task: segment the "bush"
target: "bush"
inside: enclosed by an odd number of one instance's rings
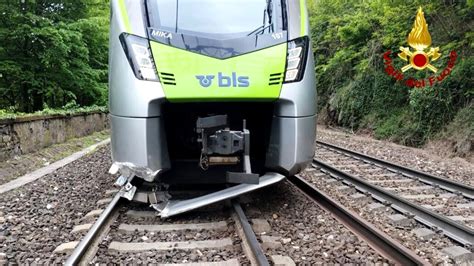
[[[445,1],[434,2],[425,0],[409,1],[375,1],[349,2],[337,1],[317,1],[310,7],[313,48],[316,61],[316,74],[319,99],[318,106],[328,116],[320,120],[357,130],[371,128],[377,138],[389,139],[406,145],[419,146],[424,144],[454,118],[459,110],[473,101],[474,91],[474,58],[471,53],[474,40],[472,32],[474,10],[466,3],[450,4]],[[410,31],[419,5],[423,7],[433,42],[432,47],[440,47],[442,55],[434,64],[442,70],[446,65],[450,51],[455,50],[459,56],[454,69],[448,78],[435,86],[421,89],[409,88],[402,83],[391,78],[385,73],[382,55],[389,50],[396,52],[400,46],[408,46],[406,39]],[[409,70],[406,74],[416,78],[427,78],[433,74],[428,71]],[[395,67],[400,68],[406,63],[401,60],[394,60]]]
[[[79,106],[74,103],[70,103],[62,108],[57,109],[46,107],[42,110],[31,113],[26,113],[14,111],[13,109],[0,109],[0,119],[13,119],[23,117],[27,117],[43,115],[72,115],[81,113],[100,112],[108,112],[108,107],[104,106],[96,106],[96,105],[84,107]]]

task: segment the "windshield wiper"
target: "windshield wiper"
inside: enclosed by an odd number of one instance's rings
[[[258,35],[263,34],[267,29],[271,29],[272,33],[274,31],[273,26],[272,15],[273,11],[272,6],[272,0],[267,0],[267,6],[265,10],[264,9],[263,20],[263,25],[260,26],[248,34],[246,35],[248,36],[255,35],[253,34]],[[267,14],[268,16],[268,26],[267,23]]]
[[[273,22],[272,17],[273,19],[272,14],[273,16],[272,0],[267,0],[267,6],[266,11],[268,15],[268,18],[269,26],[273,27],[272,28],[272,32],[274,31],[273,26]]]
[[[273,25],[266,25],[268,26],[263,25],[261,26],[260,26],[256,29],[250,33],[246,35],[248,36],[255,35],[253,34],[258,35],[263,34],[265,31],[266,30],[272,26]]]

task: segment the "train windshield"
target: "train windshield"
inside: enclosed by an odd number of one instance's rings
[[[151,27],[175,33],[222,40],[269,33],[281,31],[282,27],[282,19],[281,5],[275,6],[272,1],[262,0],[158,0],[148,0],[147,5],[149,20]]]

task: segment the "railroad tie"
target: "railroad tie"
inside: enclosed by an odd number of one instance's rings
[[[401,195],[403,198],[408,199],[418,200],[429,199],[436,198],[436,195],[432,194],[416,194],[414,195]]]
[[[389,180],[371,180],[367,181],[373,184],[375,184],[382,185],[388,183],[388,184],[393,183],[406,183],[415,182],[415,180],[411,179],[393,179]]]
[[[404,190],[413,190],[417,191],[430,190],[435,188],[433,186],[425,185],[419,185],[421,186],[404,187],[396,187],[385,188],[383,189],[391,191]]]
[[[126,213],[127,216],[133,218],[153,218],[157,217],[157,213],[158,214],[156,211],[144,211],[128,210]]]
[[[206,230],[221,231],[225,231],[228,227],[226,221],[221,221],[219,222],[200,223],[192,224],[167,224],[155,225],[149,224],[151,225],[133,224],[120,224],[118,230],[124,232],[133,232],[137,231],[158,232],[174,231],[183,230]]]
[[[75,249],[76,246],[78,245],[79,241],[73,241],[71,242],[63,243],[58,246],[53,252],[54,253],[64,253],[69,252]]]
[[[87,231],[94,225],[90,223],[86,223],[88,224],[83,224],[74,226],[73,231],[72,229],[71,233],[77,233]]]
[[[445,254],[449,256],[448,257],[454,260],[455,264],[471,265],[474,261],[474,253],[473,253],[466,249],[462,247],[458,246],[452,246],[450,247],[445,248],[441,251]]]
[[[97,205],[100,206],[108,204],[112,201],[112,198],[105,198],[97,201]]]
[[[87,219],[86,218],[99,216],[103,211],[103,209],[97,209],[92,211],[91,211],[84,216],[83,219]]]
[[[107,195],[112,195],[117,193],[120,191],[117,189],[109,189],[111,190],[106,190],[105,193]]]
[[[448,218],[449,218],[456,221],[474,221],[474,216],[468,216],[466,217],[458,215],[454,215],[456,216],[448,216]]]
[[[296,266],[295,262],[288,256],[274,255],[269,256],[274,264],[275,265],[279,265],[292,266]]]
[[[109,244],[109,250],[120,252],[134,252],[154,250],[163,251],[178,249],[186,250],[193,249],[210,249],[215,248],[222,249],[234,247],[231,238],[224,238],[222,239],[209,240],[197,241],[175,242],[130,242],[132,243],[118,242],[114,241]]]

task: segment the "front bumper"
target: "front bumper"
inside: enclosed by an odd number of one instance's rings
[[[167,145],[163,117],[136,118],[111,115],[111,126],[112,132],[111,141],[113,162],[120,170],[121,174],[129,177],[136,176],[150,182],[154,181],[159,173],[171,168]],[[314,153],[314,145],[316,130],[316,115],[304,117],[285,117],[273,116],[270,137],[270,143],[266,154],[265,167],[286,176],[293,175],[303,170],[312,160]]]
[[[305,169],[311,162],[314,156],[314,145],[316,134],[316,115],[303,117],[273,117],[269,148],[266,155],[266,167],[287,176],[295,175]]]
[[[159,172],[166,170],[170,168],[170,162],[168,152],[163,120],[161,117],[139,118],[125,117],[110,115],[111,127],[111,137],[112,159],[114,163],[120,170],[121,174],[127,177],[137,176],[149,182],[153,181]]]

